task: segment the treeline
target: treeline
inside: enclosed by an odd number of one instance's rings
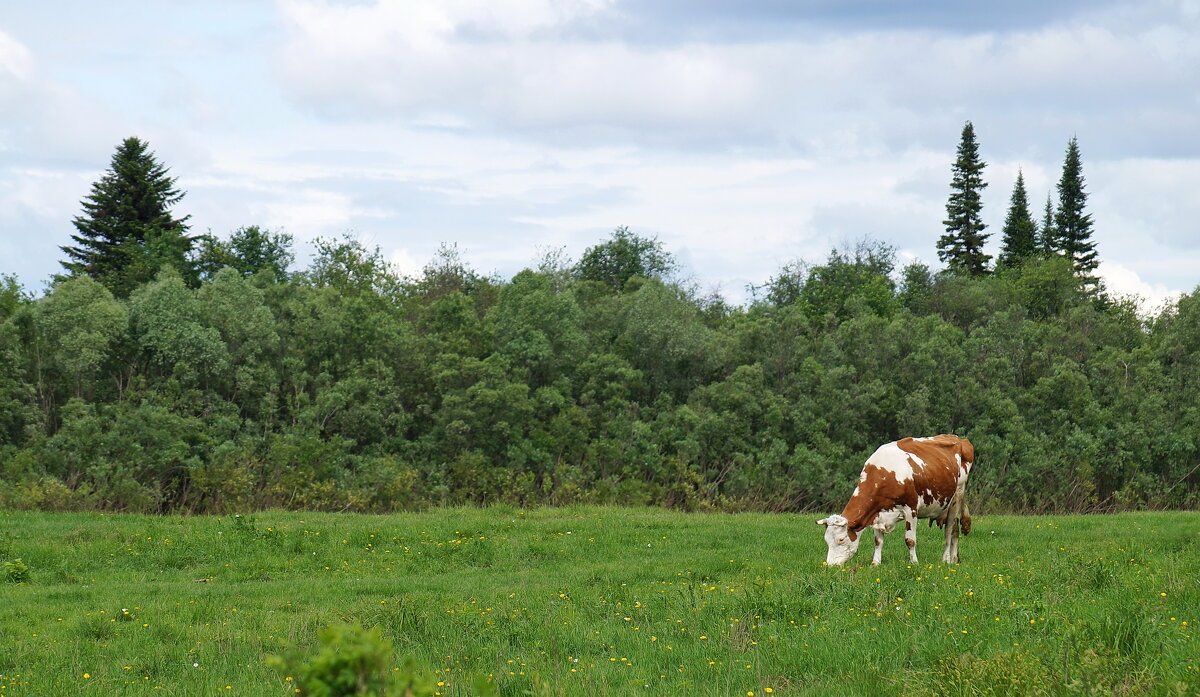
[[[872,240],[837,251],[821,262],[785,265],[745,306],[734,307],[676,280],[672,255],[654,240],[620,227],[573,262],[553,252],[509,280],[479,274],[448,246],[415,278],[397,276],[378,252],[349,237],[320,241],[312,264],[296,270],[289,236],[250,227],[224,240],[186,236],[187,224],[168,213],[179,193],[147,151],[126,144],[154,198],[144,221],[106,198],[126,196],[117,161],[86,202],[62,277],[35,299],[11,276],[0,282],[0,506],[48,509],[220,512],[268,507],[376,511],[468,502],[653,504],[688,509],[835,510],[843,504],[865,457],[880,443],[903,436],[954,432],[972,439],[980,458],[970,486],[975,510],[1064,511],[1197,506],[1200,492],[1200,290],[1146,318],[1131,299],[1112,298],[1065,254],[1034,252],[986,273],[934,272],[918,262],[897,270],[894,249]]]

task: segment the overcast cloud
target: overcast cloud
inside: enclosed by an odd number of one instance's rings
[[[144,137],[188,193],[177,210],[192,215],[193,231],[223,234],[252,223],[294,234],[303,258],[313,239],[350,232],[379,247],[405,272],[417,271],[443,242],[457,242],[477,269],[510,276],[551,247],[576,256],[620,224],[661,239],[699,282],[738,302],[792,258],[820,261],[833,246],[870,235],[934,266],[955,146],[964,120],[974,121],[986,167],[985,215],[996,245],[1017,169],[1023,170],[1038,211],[1057,180],[1067,140],[1078,136],[1103,268],[1110,287],[1157,300],[1200,284],[1200,17],[1200,2],[865,3],[563,0],[392,0],[344,2],[211,0],[204,2],[26,3],[6,8],[0,30],[0,268],[35,288],[56,270],[82,200],[124,136]]]

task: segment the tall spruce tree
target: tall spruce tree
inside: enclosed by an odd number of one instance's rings
[[[99,281],[119,297],[126,297],[140,284],[153,279],[160,267],[166,265],[173,267],[185,278],[194,282],[196,274],[188,258],[195,238],[187,235],[189,215],[177,219],[169,210],[185,196],[175,185],[176,179],[168,175],[168,169],[157,161],[145,142],[130,136],[117,147],[108,170],[92,187],[90,194],[82,201],[83,212],[72,221],[78,233],[71,236],[76,245],[60,247],[69,259],[60,263],[72,276],[87,275]]]
[[[1037,225],[1029,212],[1028,197],[1023,177],[1023,172],[1019,171],[1010,200],[1010,204],[1002,232],[1002,248],[997,260],[997,267],[1017,267],[1026,259],[1038,255],[1038,234]]]
[[[1054,212],[1052,200],[1052,194],[1048,192],[1043,213],[1043,217],[1038,230],[1038,247],[1041,254],[1046,257],[1049,257],[1056,253],[1057,235],[1054,220]]]
[[[948,217],[943,223],[946,228],[946,234],[942,235],[937,244],[939,259],[947,264],[951,271],[977,275],[987,273],[990,256],[982,251],[989,235],[983,232],[986,227],[981,218],[981,192],[987,185],[982,178],[982,172],[987,164],[979,159],[978,147],[972,123],[968,120],[963,128],[955,162],[953,166],[952,189],[946,208]]]
[[[1092,237],[1092,224],[1091,215],[1083,212],[1087,199],[1080,155],[1076,137],[1072,137],[1067,148],[1061,177],[1058,186],[1059,203],[1055,218],[1055,249],[1069,260],[1075,273],[1089,283],[1094,283],[1097,279],[1091,274],[1098,266],[1098,257]]]

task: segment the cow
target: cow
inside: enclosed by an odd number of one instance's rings
[[[880,564],[884,537],[903,519],[905,526],[905,538],[911,562],[916,563],[916,518],[926,518],[945,527],[945,548],[942,561],[948,564],[958,564],[958,538],[960,526],[963,535],[970,533],[971,519],[965,497],[965,486],[974,461],[974,448],[968,440],[952,435],[945,434],[926,438],[906,438],[880,446],[864,465],[857,485],[843,512],[815,521],[826,527],[825,538],[828,546],[827,565],[834,566],[845,564],[857,550],[860,534],[867,528],[873,529],[875,544],[872,566]]]

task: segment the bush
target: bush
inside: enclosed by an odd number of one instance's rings
[[[311,697],[338,697],[356,695],[367,697],[432,697],[435,691],[432,677],[426,672],[417,669],[411,659],[405,659],[397,670],[392,670],[392,643],[384,638],[378,628],[364,629],[360,624],[334,624],[322,631],[319,636],[320,646],[315,654],[307,656],[294,649],[281,656],[268,657],[268,663],[295,681],[297,691]]]
[[[19,558],[4,562],[4,580],[8,583],[26,583],[30,581],[31,576],[30,571],[30,567]]]

